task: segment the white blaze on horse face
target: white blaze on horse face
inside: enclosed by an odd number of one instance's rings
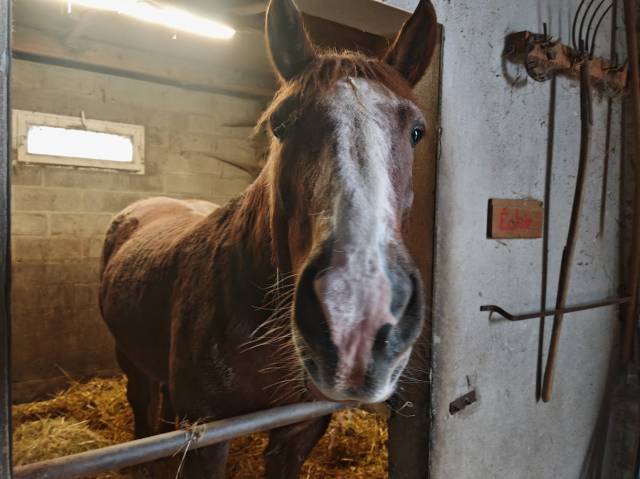
[[[332,339],[338,350],[337,390],[361,385],[370,362],[373,343],[380,328],[386,324],[396,325],[397,320],[391,313],[392,286],[386,273],[388,245],[393,242],[402,242],[397,233],[398,213],[397,202],[391,179],[393,155],[392,143],[398,108],[406,101],[376,82],[359,78],[349,78],[338,82],[334,95],[326,105],[335,127],[333,148],[328,148],[325,154],[333,157],[325,159],[332,165],[331,188],[334,195],[331,216],[331,234],[335,243],[330,266],[315,282],[314,287],[330,327]],[[388,391],[389,384],[380,384]]]

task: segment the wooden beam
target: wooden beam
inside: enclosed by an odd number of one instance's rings
[[[296,4],[304,14],[321,18],[382,37],[394,37],[412,12],[402,10],[382,1],[362,0],[296,0]]]
[[[303,14],[304,25],[314,43],[321,48],[330,48],[340,50],[354,50],[373,55],[379,55],[390,44],[390,40],[384,37],[363,31],[352,27],[314,16]],[[264,32],[265,19],[263,15],[253,15],[255,16],[237,17],[230,20],[234,27],[244,31]]]
[[[13,54],[17,57],[96,71],[193,89],[253,98],[271,98],[276,90],[275,78],[260,73],[235,71],[231,67],[210,62],[205,59],[201,61],[170,57],[153,52],[131,48],[123,48],[87,39],[83,44],[84,48],[80,51],[70,49],[65,43],[64,38],[47,31],[16,25],[14,33]]]
[[[221,13],[225,14],[242,16],[247,15],[253,15],[262,14],[266,12],[268,4],[266,0],[259,0],[248,3],[237,5],[230,6],[221,10]]]
[[[343,49],[359,51],[375,56],[381,54],[390,43],[386,38],[321,18],[304,14],[304,22],[311,38],[318,45],[325,48],[334,48],[339,50]]]
[[[74,27],[66,36],[63,43],[71,50],[81,50],[82,46],[80,41],[85,34],[99,19],[96,11],[92,10],[87,10],[82,12]]]

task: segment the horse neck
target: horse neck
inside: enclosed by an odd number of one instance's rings
[[[270,201],[267,175],[263,172],[247,190],[238,198],[218,212],[214,212],[211,217],[215,231],[209,236],[210,240],[216,243],[223,258],[216,261],[216,270],[222,265],[228,270],[224,273],[228,280],[228,288],[235,288],[242,287],[245,291],[253,285],[261,287],[273,282],[277,275],[277,269],[274,265],[272,250],[272,237],[270,225]]]

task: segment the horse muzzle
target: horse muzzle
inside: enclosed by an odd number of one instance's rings
[[[397,382],[409,359],[412,347],[421,331],[424,315],[423,289],[417,272],[411,263],[400,266],[398,262],[394,268],[383,267],[381,262],[369,261],[357,255],[350,258],[341,253],[337,258],[334,254],[329,262],[320,257],[305,267],[297,285],[294,312],[294,338],[305,369],[313,385],[310,389],[317,396],[336,401],[354,401],[362,403],[374,403],[384,401],[394,392]]]

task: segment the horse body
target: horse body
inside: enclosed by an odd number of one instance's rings
[[[256,335],[271,314],[256,306],[265,304],[265,296],[277,298],[277,290],[269,291],[276,275],[270,256],[270,239],[260,225],[260,218],[251,214],[264,197],[260,180],[244,195],[222,209],[210,203],[154,198],[134,203],[114,219],[105,243],[100,299],[102,314],[116,340],[118,361],[128,377],[128,398],[134,410],[136,438],[172,430],[177,419],[195,422],[235,416],[280,405],[313,399],[295,380],[299,375],[288,353],[283,354],[280,334],[271,345],[262,334]],[[273,432],[267,469],[270,478],[296,477],[303,459],[326,429],[329,417]],[[203,458],[194,452],[187,463],[187,477],[219,477],[223,474],[227,444],[208,448]]]
[[[262,238],[262,245],[243,235],[250,233],[233,228],[247,226],[246,218],[239,222],[237,217],[249,215],[242,207],[253,193],[249,192],[223,209],[210,203],[154,198],[134,203],[115,218],[106,239],[101,294],[102,313],[117,342],[120,352],[154,383],[170,385],[177,391],[170,396],[179,400],[181,392],[190,404],[195,397],[201,397],[204,404],[197,413],[201,418],[237,414],[268,405],[263,394],[254,395],[255,401],[243,407],[236,397],[244,389],[256,390],[256,381],[267,383],[273,379],[269,374],[255,375],[255,365],[264,362],[266,344],[256,348],[244,347],[251,335],[265,320],[265,313],[257,308],[264,303],[265,291],[276,274],[268,255],[269,237]],[[235,392],[236,400],[228,402],[218,400],[226,392]],[[181,413],[191,415],[197,412],[180,407]],[[215,404],[231,410],[215,411]],[[239,380],[251,377],[251,381]]]
[[[100,299],[102,314],[118,341],[121,349],[126,350],[142,371],[156,381],[168,383],[170,336],[170,309],[169,305],[178,264],[177,245],[184,238],[207,216],[203,214],[216,208],[212,203],[205,211],[194,209],[190,203],[166,198],[153,198],[133,204],[120,213],[113,221],[107,235],[103,252],[103,267]]]
[[[412,200],[411,173],[413,147],[420,140],[424,119],[412,99],[411,87],[424,73],[432,51],[432,32],[436,17],[429,0],[424,0],[383,61],[356,54],[316,54],[302,27],[301,17],[291,0],[271,0],[267,29],[272,58],[284,85],[262,121],[271,126],[274,138],[268,163],[256,181],[243,195],[220,209],[208,202],[155,198],[136,202],[115,217],[104,245],[100,304],[103,317],[115,338],[118,361],[128,378],[128,397],[134,411],[137,438],[172,429],[177,420],[198,421],[222,418],[314,398],[372,403],[386,400],[393,392],[421,329],[424,315],[422,284],[402,240],[402,224]],[[265,454],[267,478],[297,478],[303,462],[328,425],[329,417],[273,431]],[[228,445],[222,444],[188,454],[185,471],[188,478],[223,477]]]

